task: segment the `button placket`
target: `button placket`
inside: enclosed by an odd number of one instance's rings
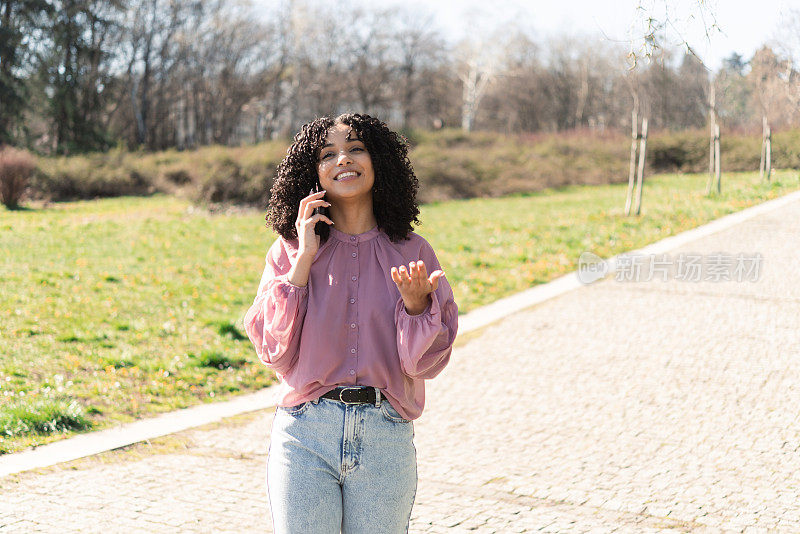
[[[358,332],[357,328],[358,320],[358,283],[359,279],[358,242],[356,236],[351,236],[351,257],[352,259],[350,272],[349,291],[350,310],[347,319],[347,324],[349,324],[348,341],[348,345],[350,360],[350,368],[349,373],[353,384],[357,384],[356,371],[358,367]]]

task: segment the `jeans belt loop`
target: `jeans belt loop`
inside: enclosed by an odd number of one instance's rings
[[[381,392],[379,388],[376,387],[372,389],[374,389],[376,397],[376,401],[375,406],[380,409],[381,403]]]

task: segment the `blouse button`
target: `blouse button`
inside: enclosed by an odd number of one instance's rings
[[[355,236],[351,236],[350,239],[352,241],[356,241],[357,238]]]
[[[351,329],[353,329],[357,326],[356,325],[355,323],[351,323],[350,325]]]
[[[355,303],[355,299],[353,298],[351,298],[350,301],[351,305],[353,303]]]
[[[351,348],[351,351],[350,352],[354,354],[356,351],[356,349],[355,348]]]
[[[355,277],[354,275],[351,279],[353,280],[351,281],[356,281],[357,279],[356,275]]]
[[[357,253],[355,252],[353,252],[352,255],[353,258],[357,257]]]
[[[350,375],[354,375],[355,374],[355,370],[351,369],[350,371]]]

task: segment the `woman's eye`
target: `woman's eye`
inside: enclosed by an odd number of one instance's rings
[[[356,146],[357,147],[354,147],[350,150],[357,151],[364,151],[364,148]]]
[[[328,153],[324,153],[320,158],[321,160],[328,159],[328,158],[333,156],[334,155],[330,152],[326,152]]]

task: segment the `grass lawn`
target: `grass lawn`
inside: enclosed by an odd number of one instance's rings
[[[260,363],[243,332],[242,319],[256,292],[266,250],[276,237],[264,227],[263,213],[251,210],[212,214],[170,196],[123,198],[56,204],[44,208],[11,212],[0,209],[0,454],[51,441],[86,428],[97,429],[161,412],[259,389],[275,379]],[[580,253],[588,250],[605,257],[631,250],[800,187],[797,171],[778,171],[769,185],[760,183],[757,173],[725,174],[722,195],[704,196],[706,175],[657,175],[647,179],[641,218],[622,216],[626,185],[578,186],[504,198],[457,201],[422,206],[420,233],[432,243],[446,271],[462,313],[575,269]]]

